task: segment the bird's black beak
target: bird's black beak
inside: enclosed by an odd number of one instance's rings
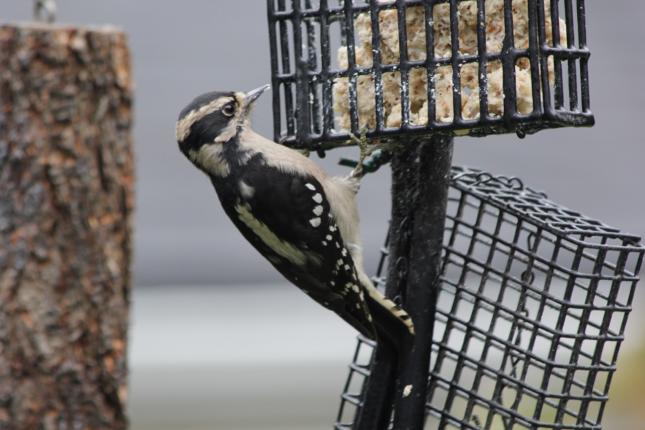
[[[254,104],[257,99],[266,91],[271,88],[271,85],[267,84],[250,91],[245,94],[244,103],[243,107],[246,115],[248,115]]]

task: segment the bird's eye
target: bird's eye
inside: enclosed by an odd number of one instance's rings
[[[232,117],[235,113],[235,104],[232,102],[230,102],[225,105],[224,106],[221,111],[224,115],[228,117]]]

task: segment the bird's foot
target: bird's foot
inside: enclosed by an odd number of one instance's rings
[[[358,137],[351,133],[349,134],[352,140],[355,141],[359,148],[359,159],[358,163],[355,167],[350,174],[350,178],[355,178],[360,180],[365,174],[364,169],[364,160],[370,155],[372,148],[370,148],[366,135],[364,130],[359,137]]]

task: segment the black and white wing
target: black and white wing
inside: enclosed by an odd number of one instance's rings
[[[374,339],[375,333],[370,313],[365,301],[365,292],[358,279],[353,260],[344,243],[322,186],[313,176],[304,176],[265,166],[261,169],[248,169],[238,179],[238,196],[229,215],[247,239],[288,279],[319,303],[335,312],[365,336]]]

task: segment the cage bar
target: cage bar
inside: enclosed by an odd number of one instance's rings
[[[592,126],[594,118],[590,110],[588,64],[590,52],[586,45],[585,1],[569,0],[521,0],[513,10],[511,0],[268,0],[269,37],[271,49],[275,140],[298,149],[319,150],[352,144],[351,134],[381,141],[434,134],[483,136],[489,134],[514,132],[521,136],[548,128],[571,126]],[[462,84],[463,72],[472,73],[477,68],[474,83]],[[524,32],[514,32],[514,20],[528,21]],[[502,36],[486,28],[494,24],[500,28]],[[410,24],[425,37],[410,33]],[[520,110],[517,99],[529,99]],[[449,35],[442,26],[444,21],[450,23]],[[346,64],[334,61],[334,57],[346,58]],[[435,88],[440,83],[450,94]],[[490,85],[501,89],[489,94]],[[416,25],[414,19],[422,19],[422,25]],[[436,49],[445,40],[449,45]],[[459,35],[460,26],[467,32]],[[486,8],[494,12],[487,17]],[[444,103],[452,105],[446,112]],[[501,63],[502,74],[496,71]]]
[[[426,429],[546,429],[601,430],[602,418],[640,271],[645,251],[638,237],[630,235],[554,203],[544,194],[525,187],[519,179],[493,175],[479,170],[455,167],[452,171],[447,221],[442,258],[442,281],[437,304],[426,409]],[[334,429],[350,430],[360,410],[365,383],[369,376],[373,343],[359,337]],[[374,281],[381,288],[385,285],[388,248],[386,241]]]

